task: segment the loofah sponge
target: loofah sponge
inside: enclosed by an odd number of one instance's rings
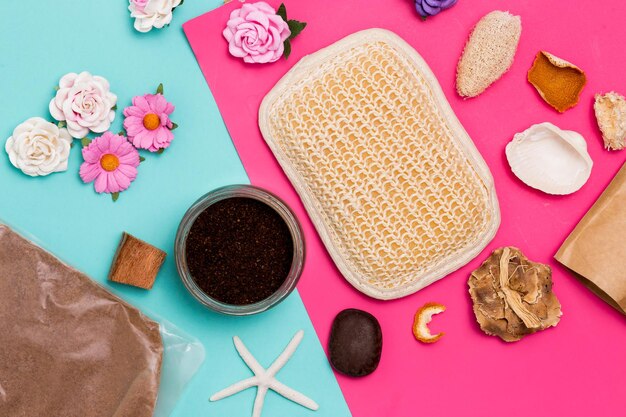
[[[482,18],[475,26],[469,38],[457,67],[457,93],[463,97],[474,97],[479,95],[508,71],[513,62],[521,34],[521,18],[504,11],[493,11]]]
[[[497,200],[490,172],[471,140],[452,111],[435,77],[417,52],[393,33],[378,28],[354,34],[303,59],[287,73],[264,99],[260,109],[259,123],[262,134],[301,198],[329,253],[346,279],[359,290],[370,296],[381,299],[399,298],[417,291],[469,262],[494,236],[500,220]]]

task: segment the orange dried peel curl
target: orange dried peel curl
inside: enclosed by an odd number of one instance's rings
[[[587,81],[585,73],[579,68],[569,62],[564,60],[544,51],[540,51],[537,55],[533,64],[528,73],[528,80],[536,89],[542,98],[551,106],[561,113],[575,106],[579,101],[581,92]]]
[[[413,333],[416,339],[424,343],[433,343],[440,339],[445,334],[442,332],[434,335],[430,333],[428,325],[432,319],[432,316],[443,312],[447,309],[444,305],[438,303],[430,302],[421,307],[415,314],[413,326]]]

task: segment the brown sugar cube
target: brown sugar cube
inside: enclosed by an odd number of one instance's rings
[[[157,274],[166,256],[165,252],[125,232],[124,232],[112,263],[111,269],[109,275],[109,280],[146,289],[151,289],[154,283]]]

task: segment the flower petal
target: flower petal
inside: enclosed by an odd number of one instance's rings
[[[145,112],[141,110],[138,106],[129,106],[124,109],[123,113],[125,117],[127,117],[134,116],[143,118],[144,115],[145,117]]]
[[[146,113],[151,111],[151,109],[145,96],[137,96],[133,98],[133,104]]]
[[[107,189],[107,174],[106,172],[102,172],[96,179],[94,184],[94,188],[97,193],[102,193],[106,191]]]
[[[107,191],[108,193],[112,193],[121,191],[120,186],[117,181],[114,174],[115,171],[111,172],[107,172],[106,174],[107,182]]]
[[[133,166],[123,163],[122,163],[115,172],[119,172],[118,171],[128,178],[131,182],[134,181],[137,175],[137,168]]]
[[[130,185],[131,181],[129,177],[125,175],[124,174],[123,172],[118,169],[113,172],[113,176],[115,179],[119,187],[119,191],[122,191],[128,189]]]
[[[80,177],[84,183],[89,183],[93,181],[102,173],[102,169],[98,163],[93,163],[85,162],[81,165],[79,173]]]

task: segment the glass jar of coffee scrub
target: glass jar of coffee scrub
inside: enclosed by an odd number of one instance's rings
[[[283,201],[271,193],[255,186],[245,185],[233,185],[216,189],[203,196],[191,206],[184,216],[178,229],[175,244],[175,255],[178,272],[185,286],[194,297],[208,308],[221,313],[233,315],[249,315],[264,311],[278,304],[293,291],[301,275],[304,263],[305,247],[301,227],[293,213]]]

